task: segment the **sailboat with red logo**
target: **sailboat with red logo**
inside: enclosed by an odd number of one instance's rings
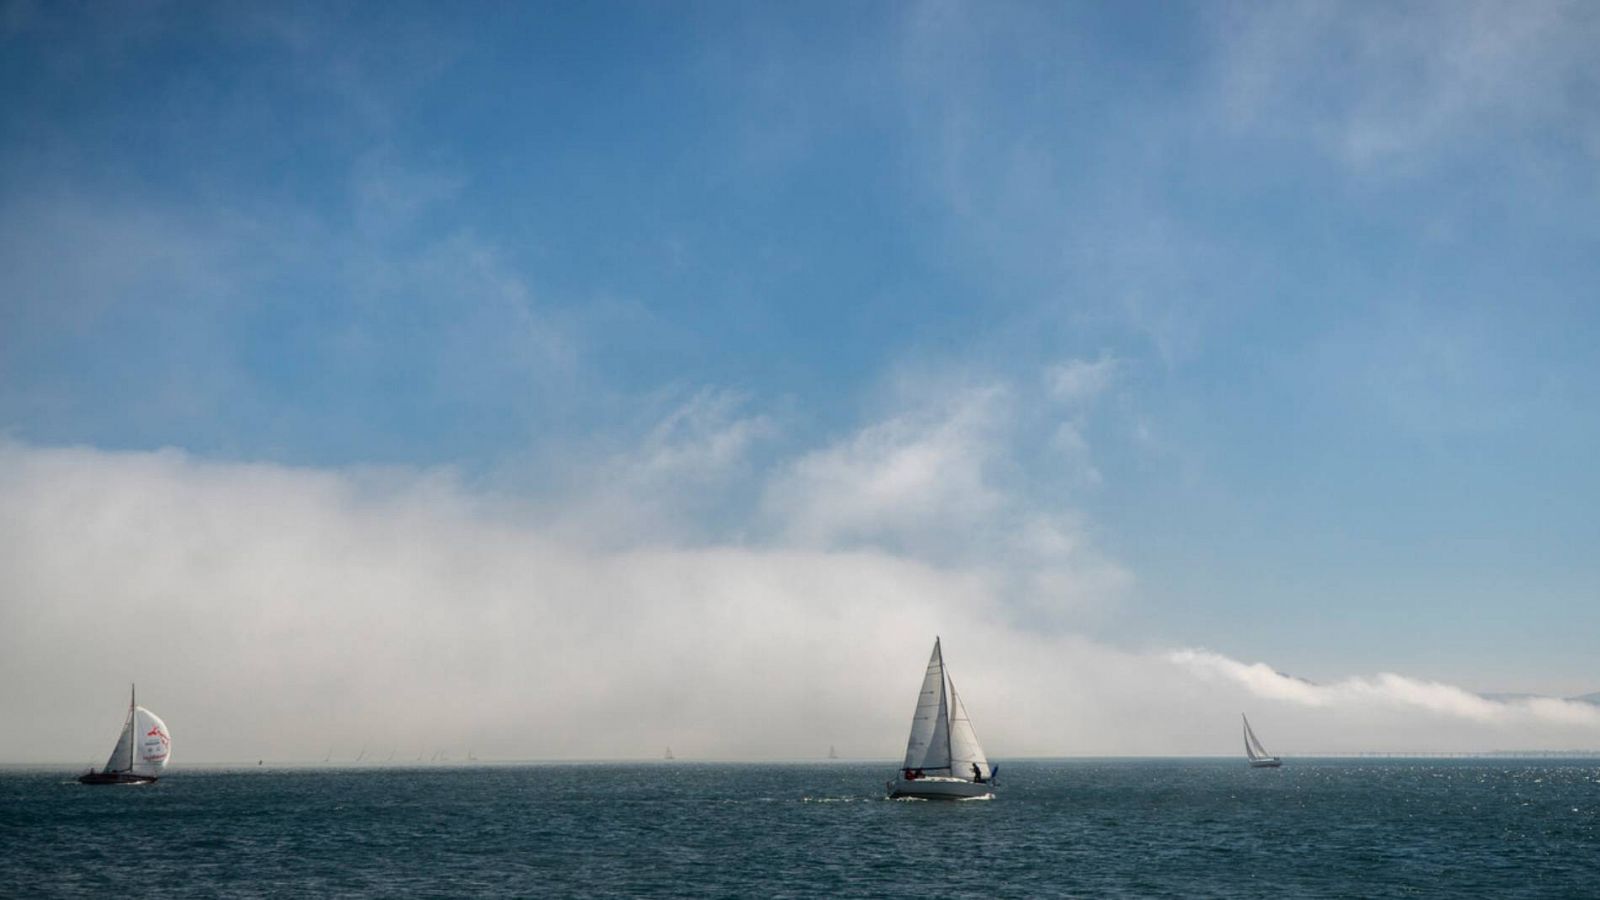
[[[85,784],[139,784],[156,782],[170,759],[171,741],[167,727],[163,720],[148,709],[137,705],[135,693],[131,687],[128,716],[118,740],[105,766],[98,772],[93,770],[79,777],[78,782]]]

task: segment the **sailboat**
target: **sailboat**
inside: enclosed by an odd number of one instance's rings
[[[890,798],[911,797],[929,799],[966,799],[990,796],[993,792],[994,774],[976,737],[974,729],[944,664],[940,640],[936,638],[914,714],[902,770],[886,786]]]
[[[663,759],[670,761],[676,758],[671,749],[669,745],[665,750],[664,754]]]
[[[830,745],[828,752],[827,758],[831,760],[835,760],[839,759],[839,757],[834,746]]]
[[[170,737],[165,723],[151,711],[137,705],[135,691],[130,687],[130,705],[128,715],[118,740],[106,764],[100,772],[91,771],[79,777],[78,782],[85,784],[138,784],[155,782],[170,759]]]
[[[1271,768],[1280,767],[1282,763],[1281,758],[1269,755],[1251,728],[1246,717],[1241,714],[1245,747],[1250,767]]]

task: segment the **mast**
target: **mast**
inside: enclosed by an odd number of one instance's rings
[[[135,746],[138,740],[136,713],[136,685],[130,682],[130,700],[129,723],[130,734],[129,753],[129,773],[134,770]]]
[[[945,768],[954,777],[950,724],[950,703],[946,701],[941,703],[944,715],[944,723],[946,734],[946,764]],[[947,694],[948,671],[943,661],[940,639],[936,635],[936,648],[939,659],[941,693]]]

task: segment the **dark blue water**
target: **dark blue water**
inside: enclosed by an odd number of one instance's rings
[[[1240,761],[1115,761],[1010,762],[1003,765],[1000,799],[988,802],[940,803],[880,800],[888,764],[705,765],[695,764],[506,766],[432,769],[176,771],[152,787],[84,787],[61,771],[0,769],[0,896],[519,896],[742,897],[861,896],[888,897],[1600,897],[1600,765],[1593,762],[1290,761],[1282,770],[1250,770]]]

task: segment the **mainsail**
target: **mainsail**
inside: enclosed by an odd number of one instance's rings
[[[950,767],[950,736],[943,662],[940,644],[937,638],[919,694],[908,741],[904,765],[908,769],[920,769],[926,771],[948,771]]]
[[[135,710],[131,707],[118,740],[103,770],[105,772],[128,772],[132,770],[134,761],[133,744]]]
[[[1248,759],[1252,761],[1271,758],[1270,754],[1266,751],[1260,741],[1254,734],[1245,716],[1242,713],[1244,741]]]
[[[971,722],[943,662],[941,642],[936,638],[914,715],[906,752],[904,767],[930,773],[945,773],[962,778],[972,778],[974,765],[981,779],[988,779],[991,773],[989,764],[977,738]]]

